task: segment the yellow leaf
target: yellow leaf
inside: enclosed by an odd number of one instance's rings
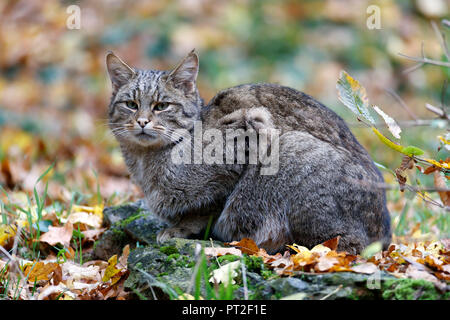
[[[28,276],[28,282],[31,282],[45,280],[49,280],[51,275],[59,266],[57,263],[50,263],[38,262],[34,264],[29,264],[25,267],[24,272],[25,276]]]
[[[103,220],[103,213],[104,205],[102,204],[100,205],[95,205],[94,207],[94,211],[93,213],[98,216]]]
[[[107,282],[108,281],[118,273],[120,272],[120,270],[116,268],[117,263],[118,259],[117,255],[113,255],[108,261],[108,265],[105,271],[104,275],[102,279],[103,282]]]
[[[180,295],[177,298],[177,300],[195,300],[195,297],[187,293],[184,293]],[[200,296],[199,295],[199,300],[204,300],[204,298]]]
[[[303,254],[307,254],[309,253],[310,255],[310,250],[307,248],[303,246],[298,245],[294,243],[293,245],[287,245],[287,246],[295,251],[295,252]]]
[[[374,127],[371,127],[372,130],[378,137],[382,142],[392,149],[393,149],[399,152],[402,152],[403,148],[404,147],[393,142],[387,138],[382,134]]]
[[[437,167],[441,168],[450,169],[450,163],[449,161],[445,161],[439,162],[435,160],[431,159],[422,159],[425,161],[436,166]]]
[[[4,246],[7,242],[15,236],[17,228],[13,225],[1,224],[0,227],[0,245]]]
[[[439,141],[440,140],[445,144],[450,145],[450,141],[446,139],[442,136],[438,136]]]
[[[102,220],[98,215],[84,211],[78,211],[70,214],[67,221],[73,224],[80,223],[90,226],[94,228],[100,228],[102,224]]]

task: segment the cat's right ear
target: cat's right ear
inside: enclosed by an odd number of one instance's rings
[[[133,76],[135,75],[135,71],[124,62],[111,51],[106,54],[106,63],[109,75],[113,86],[113,90],[115,91],[122,86],[130,81]]]

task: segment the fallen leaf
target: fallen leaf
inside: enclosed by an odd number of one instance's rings
[[[98,228],[100,229],[96,229],[86,230],[82,232],[85,237],[84,239],[87,241],[96,241],[100,235],[104,232],[105,232],[106,228]]]
[[[242,254],[241,250],[238,249],[233,247],[229,248],[217,247],[219,248],[213,247],[205,247],[204,250],[205,255],[212,256],[221,256],[229,254],[233,255],[242,256]]]
[[[28,277],[28,282],[32,283],[36,281],[46,280],[50,280],[51,276],[52,276],[54,271],[59,268],[60,270],[60,266],[56,263],[35,262],[37,263],[30,264],[26,265],[24,271],[24,275]]]
[[[447,189],[446,183],[443,177],[439,171],[435,171],[434,174],[434,184],[437,189]],[[444,206],[450,206],[450,191],[438,191],[439,196]]]
[[[61,264],[61,266],[64,280],[69,278],[75,281],[77,280],[92,281],[101,281],[100,272],[100,268],[97,266],[86,266],[88,267],[81,266],[70,261]]]
[[[319,272],[324,272],[330,270],[334,265],[339,263],[338,259],[334,257],[324,256],[323,256],[319,258],[316,265],[315,264],[314,270],[318,271]]]
[[[62,227],[57,227],[49,226],[49,231],[45,233],[41,236],[39,240],[42,242],[45,242],[51,245],[55,245],[58,243],[60,243],[66,247],[69,247],[71,239],[72,239],[73,227],[72,223],[68,222]]]
[[[378,271],[379,270],[377,266],[375,264],[368,262],[366,263],[362,263],[351,267],[351,269],[353,272],[365,274],[372,274]]]
[[[219,268],[215,270],[213,270],[212,275],[209,280],[209,282],[216,283],[218,283],[216,284],[222,283],[226,286],[230,284],[235,284],[235,282],[234,278],[238,275],[236,271],[237,270],[239,270],[240,264],[240,260],[236,260],[238,261],[231,262],[222,266]]]
[[[255,254],[259,252],[259,248],[253,240],[249,238],[244,238],[240,241],[234,241],[229,243],[225,243],[225,245],[234,246],[240,249],[242,253],[251,254]]]
[[[82,211],[78,212],[74,212],[70,214],[67,221],[73,224],[79,223],[84,224],[90,226],[94,228],[100,228],[102,224],[102,218],[95,214]]]
[[[327,247],[331,250],[337,250],[338,245],[341,237],[339,236],[338,236],[334,238],[326,241],[321,244],[326,247]]]
[[[0,224],[0,245],[5,247],[7,243],[11,241],[14,237],[17,229],[15,225],[4,224]]]

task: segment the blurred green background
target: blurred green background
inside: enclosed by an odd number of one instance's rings
[[[375,161],[393,170],[401,164],[401,155],[387,148],[368,130],[359,126],[354,116],[337,100],[336,85],[340,70],[346,70],[366,88],[371,103],[379,106],[401,124],[413,119],[386,90],[396,91],[419,119],[432,119],[437,116],[425,109],[425,102],[440,107],[443,96],[448,105],[450,98],[449,90],[441,94],[444,80],[449,79],[450,69],[428,65],[409,73],[402,72],[415,64],[397,53],[420,57],[422,40],[427,57],[438,60],[446,59],[430,23],[449,17],[449,3],[444,0],[391,1],[339,0],[315,1],[295,1],[241,0],[237,1],[191,0],[166,1],[158,0],[99,0],[93,1],[13,0],[0,2],[0,182],[11,198],[2,201],[23,201],[23,194],[32,190],[36,180],[52,162],[56,163],[49,182],[50,201],[68,203],[75,192],[79,203],[95,202],[97,189],[108,204],[139,198],[140,193],[130,182],[117,145],[106,126],[106,112],[111,92],[104,61],[107,50],[111,50],[132,66],[153,69],[169,69],[194,47],[200,56],[199,90],[206,102],[221,89],[249,82],[274,82],[306,92],[334,110],[347,121],[358,139],[367,149]],[[449,219],[444,210],[424,203],[413,194],[401,193],[396,189],[388,191],[389,205],[398,234],[405,234],[419,224],[421,232],[449,236]],[[443,148],[438,152],[439,142],[436,136],[446,134],[445,122],[434,121],[431,126],[403,126],[402,145],[412,144],[425,150],[427,157],[444,160],[450,154]],[[369,30],[366,24],[368,18],[367,7],[373,3],[381,9],[381,29]],[[80,8],[80,29],[68,29],[67,24],[72,12],[67,11],[72,4]],[[412,172],[409,182],[433,186],[433,178]],[[386,181],[395,186],[393,176],[386,171]],[[436,194],[429,194],[434,198],[440,201]]]

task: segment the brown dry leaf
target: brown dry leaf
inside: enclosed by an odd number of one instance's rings
[[[32,282],[44,280],[50,280],[51,277],[56,269],[60,268],[60,266],[56,263],[35,262],[37,263],[35,263],[26,265],[24,271],[24,275],[29,277],[28,278],[28,282]]]
[[[275,267],[279,267],[277,268],[283,267],[287,267],[293,265],[293,262],[292,262],[290,253],[287,251],[286,250],[282,256],[281,255],[276,259],[274,261],[270,262],[270,266]]]
[[[326,241],[322,243],[322,245],[327,247],[332,250],[337,250],[338,245],[341,237],[339,236],[338,236],[334,238]]]
[[[84,239],[87,241],[96,241],[101,234],[107,229],[105,228],[99,228],[101,229],[96,229],[86,230],[82,232],[85,237]]]
[[[440,173],[439,171],[435,171],[434,174],[434,184],[437,189],[446,189],[446,183],[443,177]],[[450,206],[450,191],[438,191],[441,200],[445,207],[446,206]]]
[[[76,264],[70,261],[61,264],[63,279],[70,279],[74,281],[78,280],[89,281],[101,281],[100,271],[100,267],[91,265],[86,267]]]
[[[44,288],[43,289],[39,294],[37,298],[39,300],[45,300],[52,295],[56,294],[58,295],[63,292],[65,292],[65,296],[70,297],[72,300],[76,298],[76,295],[72,292],[69,289],[65,284],[61,282],[57,285],[48,286]],[[65,297],[64,300],[68,300]]]
[[[444,289],[446,286],[446,284],[441,282],[440,280],[433,275],[428,272],[420,270],[419,270],[415,267],[413,265],[409,265],[404,274],[413,279],[421,279],[429,281],[433,283],[439,288]]]
[[[120,258],[119,259],[117,266],[118,267],[121,269],[126,269],[127,267],[127,262],[130,251],[130,246],[127,244],[124,248],[122,252],[122,254]]]
[[[259,252],[259,248],[253,240],[249,238],[244,238],[240,240],[242,241],[234,241],[229,243],[225,243],[225,245],[234,246],[240,249],[242,253],[251,254],[256,254]]]
[[[327,256],[323,256],[319,258],[316,265],[315,264],[314,270],[320,272],[324,272],[328,271],[335,265],[339,263],[338,259],[334,257]]]
[[[378,268],[375,264],[369,262],[365,263],[362,263],[351,267],[352,272],[367,274],[371,274],[375,273],[378,269]]]
[[[64,256],[68,259],[73,259],[75,256],[75,250],[71,247],[67,247],[65,253],[64,251]]]
[[[55,245],[58,243],[60,243],[66,247],[69,247],[72,236],[73,231],[73,227],[72,223],[68,222],[62,227],[57,227],[49,226],[49,231],[43,234],[40,238],[40,242],[45,242],[51,245]]]
[[[204,250],[205,255],[212,256],[221,256],[229,254],[233,255],[242,256],[242,254],[241,250],[238,249],[233,247],[229,248],[225,248],[221,247],[217,248],[213,247],[205,247]]]

